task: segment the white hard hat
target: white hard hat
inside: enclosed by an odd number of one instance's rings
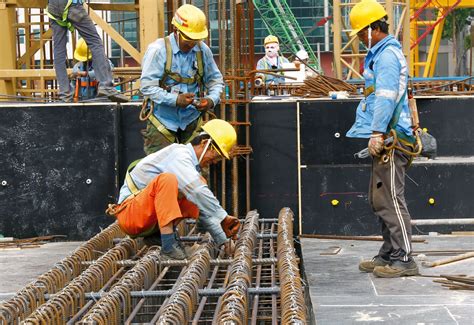
[[[297,59],[304,60],[308,59],[309,57],[308,53],[303,49],[302,49],[300,50],[296,53],[296,55]]]

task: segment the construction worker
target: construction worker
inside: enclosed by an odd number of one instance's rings
[[[227,238],[235,237],[240,226],[239,219],[228,215],[221,206],[199,173],[200,169],[216,163],[224,158],[229,159],[231,151],[236,143],[236,133],[233,127],[225,120],[213,119],[202,126],[203,131],[188,144],[173,144],[143,158],[127,175],[125,182],[122,187],[117,205],[109,205],[108,213],[116,217],[121,228],[126,233],[134,237],[143,236],[153,241],[153,237],[160,236],[162,248],[162,255],[171,259],[185,259],[192,253],[185,250],[179,243],[174,232],[174,227],[184,218],[191,218],[198,219],[200,227],[209,232],[217,245],[229,244]]]
[[[309,68],[308,65],[309,56],[306,50],[302,49],[296,53],[295,60],[296,67],[299,68],[301,72],[304,72],[304,79],[317,76],[316,72]]]
[[[279,54],[279,41],[277,37],[273,35],[268,35],[264,40],[265,56],[258,61],[257,66],[257,70],[271,70],[282,69],[284,63],[289,63],[288,59],[287,59]],[[255,83],[258,87],[261,84],[265,83],[265,85],[275,85],[285,83],[285,79],[282,71],[277,73],[283,75],[280,77],[276,76],[267,74],[256,74],[256,79]]]
[[[82,37],[77,43],[74,53],[74,57],[78,62],[74,65],[72,75],[74,79],[71,83],[71,88],[74,94],[74,101],[89,99],[97,97],[98,83],[94,69],[94,64],[92,54],[89,50],[87,45]],[[112,61],[108,60],[109,65],[113,68]]]
[[[367,48],[368,52],[364,63],[365,97],[357,107],[355,123],[347,133],[347,137],[362,138],[369,138],[368,149],[373,158],[369,191],[369,203],[381,222],[382,234],[384,241],[378,253],[372,260],[362,261],[359,265],[359,269],[364,272],[370,272],[379,277],[392,277],[418,275],[418,266],[411,256],[412,251],[411,236],[411,218],[407,208],[404,195],[405,173],[412,160],[415,140],[413,133],[407,98],[407,88],[408,72],[407,63],[400,44],[393,36],[388,34],[388,16],[382,5],[373,0],[362,0],[353,7],[350,13],[350,20],[352,28],[351,36],[357,35]],[[396,144],[401,150],[385,150],[384,141],[390,132],[398,139]]]
[[[68,30],[73,31],[75,28],[85,40],[89,47],[95,62],[95,73],[99,82],[98,91],[98,97],[104,96],[115,102],[127,102],[128,98],[117,91],[113,86],[113,81],[111,68],[105,54],[104,47],[93,23],[83,5],[83,0],[48,0],[48,6],[46,12],[50,19],[51,27],[53,31],[53,41],[54,65],[59,86],[59,99],[65,102],[70,102],[74,99],[70,86],[66,68],[67,55],[66,48],[68,36]]]
[[[214,60],[211,50],[202,40],[208,37],[208,32],[205,14],[198,8],[192,5],[184,4],[177,9],[172,20],[173,32],[165,38],[158,39],[149,45],[143,60],[141,80],[141,91],[145,97],[140,119],[147,119],[147,128],[141,132],[144,138],[144,150],[147,155],[159,150],[172,143],[188,143],[198,134],[202,121],[202,114],[207,111],[211,111],[219,102],[224,87],[223,78]]]

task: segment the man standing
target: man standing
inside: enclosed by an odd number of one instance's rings
[[[83,5],[83,0],[48,0],[48,7],[46,12],[50,19],[51,27],[53,31],[53,41],[54,65],[59,86],[59,97],[62,101],[71,102],[73,98],[73,94],[70,87],[66,66],[67,54],[66,48],[68,36],[68,30],[72,31],[76,29],[89,47],[94,58],[96,75],[99,82],[98,91],[98,97],[104,96],[115,102],[127,102],[128,98],[117,91],[113,86],[113,79],[110,65],[105,53],[102,41],[98,34],[94,25]]]
[[[191,253],[186,251],[177,239],[174,229],[183,218],[196,218],[202,230],[208,231],[218,246],[231,243],[226,238],[235,237],[240,227],[239,219],[229,216],[219,203],[199,173],[200,169],[216,163],[224,158],[229,159],[230,153],[236,142],[237,137],[234,128],[224,120],[214,119],[202,126],[203,132],[196,137],[188,144],[172,144],[161,150],[145,157],[128,173],[121,189],[117,205],[109,205],[107,213],[116,217],[121,228],[124,232],[133,237],[143,236],[147,238],[161,236],[162,256],[171,259],[187,259]]]
[[[364,63],[365,97],[357,108],[355,123],[347,133],[347,137],[369,138],[368,149],[373,158],[369,188],[369,201],[374,212],[380,218],[384,242],[378,253],[372,260],[362,261],[359,265],[359,269],[364,272],[372,272],[379,277],[393,277],[417,275],[419,270],[411,255],[412,251],[411,238],[411,218],[407,208],[404,195],[405,173],[413,157],[398,149],[385,150],[384,141],[390,132],[396,135],[396,146],[413,153],[415,140],[411,126],[411,121],[406,92],[408,75],[406,60],[402,52],[400,43],[392,36],[388,34],[388,16],[382,5],[373,0],[363,0],[354,6],[350,13],[350,20],[352,28],[351,36],[356,35],[369,49]]]
[[[279,55],[279,41],[277,37],[273,35],[268,35],[264,41],[265,52],[265,56],[257,62],[257,70],[272,70],[283,69],[283,64],[290,62],[284,57]],[[257,77],[256,84],[259,84],[258,78],[267,85],[275,85],[285,83],[285,79],[282,72],[280,71],[281,77],[276,76],[267,74],[257,74],[256,77]]]
[[[151,154],[173,143],[188,143],[198,134],[202,123],[202,113],[212,109],[219,103],[224,86],[222,75],[218,69],[210,49],[202,40],[208,37],[208,32],[205,14],[198,8],[192,5],[186,4],[178,8],[172,20],[174,31],[166,37],[157,40],[149,45],[143,60],[141,83],[141,91],[145,97],[141,119],[148,119],[146,129],[141,132],[144,138],[144,150],[146,154]]]

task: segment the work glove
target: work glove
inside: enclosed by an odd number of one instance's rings
[[[222,222],[221,221],[221,226],[223,230],[227,237],[228,238],[237,239],[237,234],[240,228],[240,222],[238,218],[231,216],[226,216]]]
[[[182,108],[186,108],[188,106],[193,102],[195,95],[194,93],[182,93],[177,96],[176,105],[177,106]]]
[[[383,135],[381,134],[372,134],[369,140],[368,147],[369,152],[372,156],[379,157],[381,152],[382,152],[384,146],[384,142]]]
[[[202,98],[197,105],[194,106],[198,109],[197,110],[202,112],[210,110],[212,111],[214,107],[214,103],[211,98],[208,97]]]

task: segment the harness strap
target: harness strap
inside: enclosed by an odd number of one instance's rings
[[[125,182],[130,191],[131,191],[132,195],[136,196],[141,190],[139,190],[132,178],[130,174],[130,173],[138,163],[141,159],[139,159],[132,162],[127,169],[126,175],[125,178]]]
[[[69,22],[67,18],[69,9],[73,2],[73,0],[68,0],[68,1],[63,12],[61,19],[59,19],[50,13],[47,6],[45,12],[49,18],[53,20],[59,25],[67,28],[72,32],[74,31],[74,27],[72,26],[71,22]]]
[[[204,89],[204,84],[203,80],[204,72],[204,67],[203,63],[202,50],[196,52],[197,68],[197,72],[194,77],[184,77],[176,72],[172,72],[172,62],[173,56],[171,42],[169,37],[165,37],[166,61],[164,72],[163,76],[161,80],[161,87],[165,89],[167,88],[165,82],[167,78],[171,78],[177,83],[192,84],[197,83],[200,91],[200,96],[202,97]],[[199,42],[198,45],[201,50],[201,42]]]

